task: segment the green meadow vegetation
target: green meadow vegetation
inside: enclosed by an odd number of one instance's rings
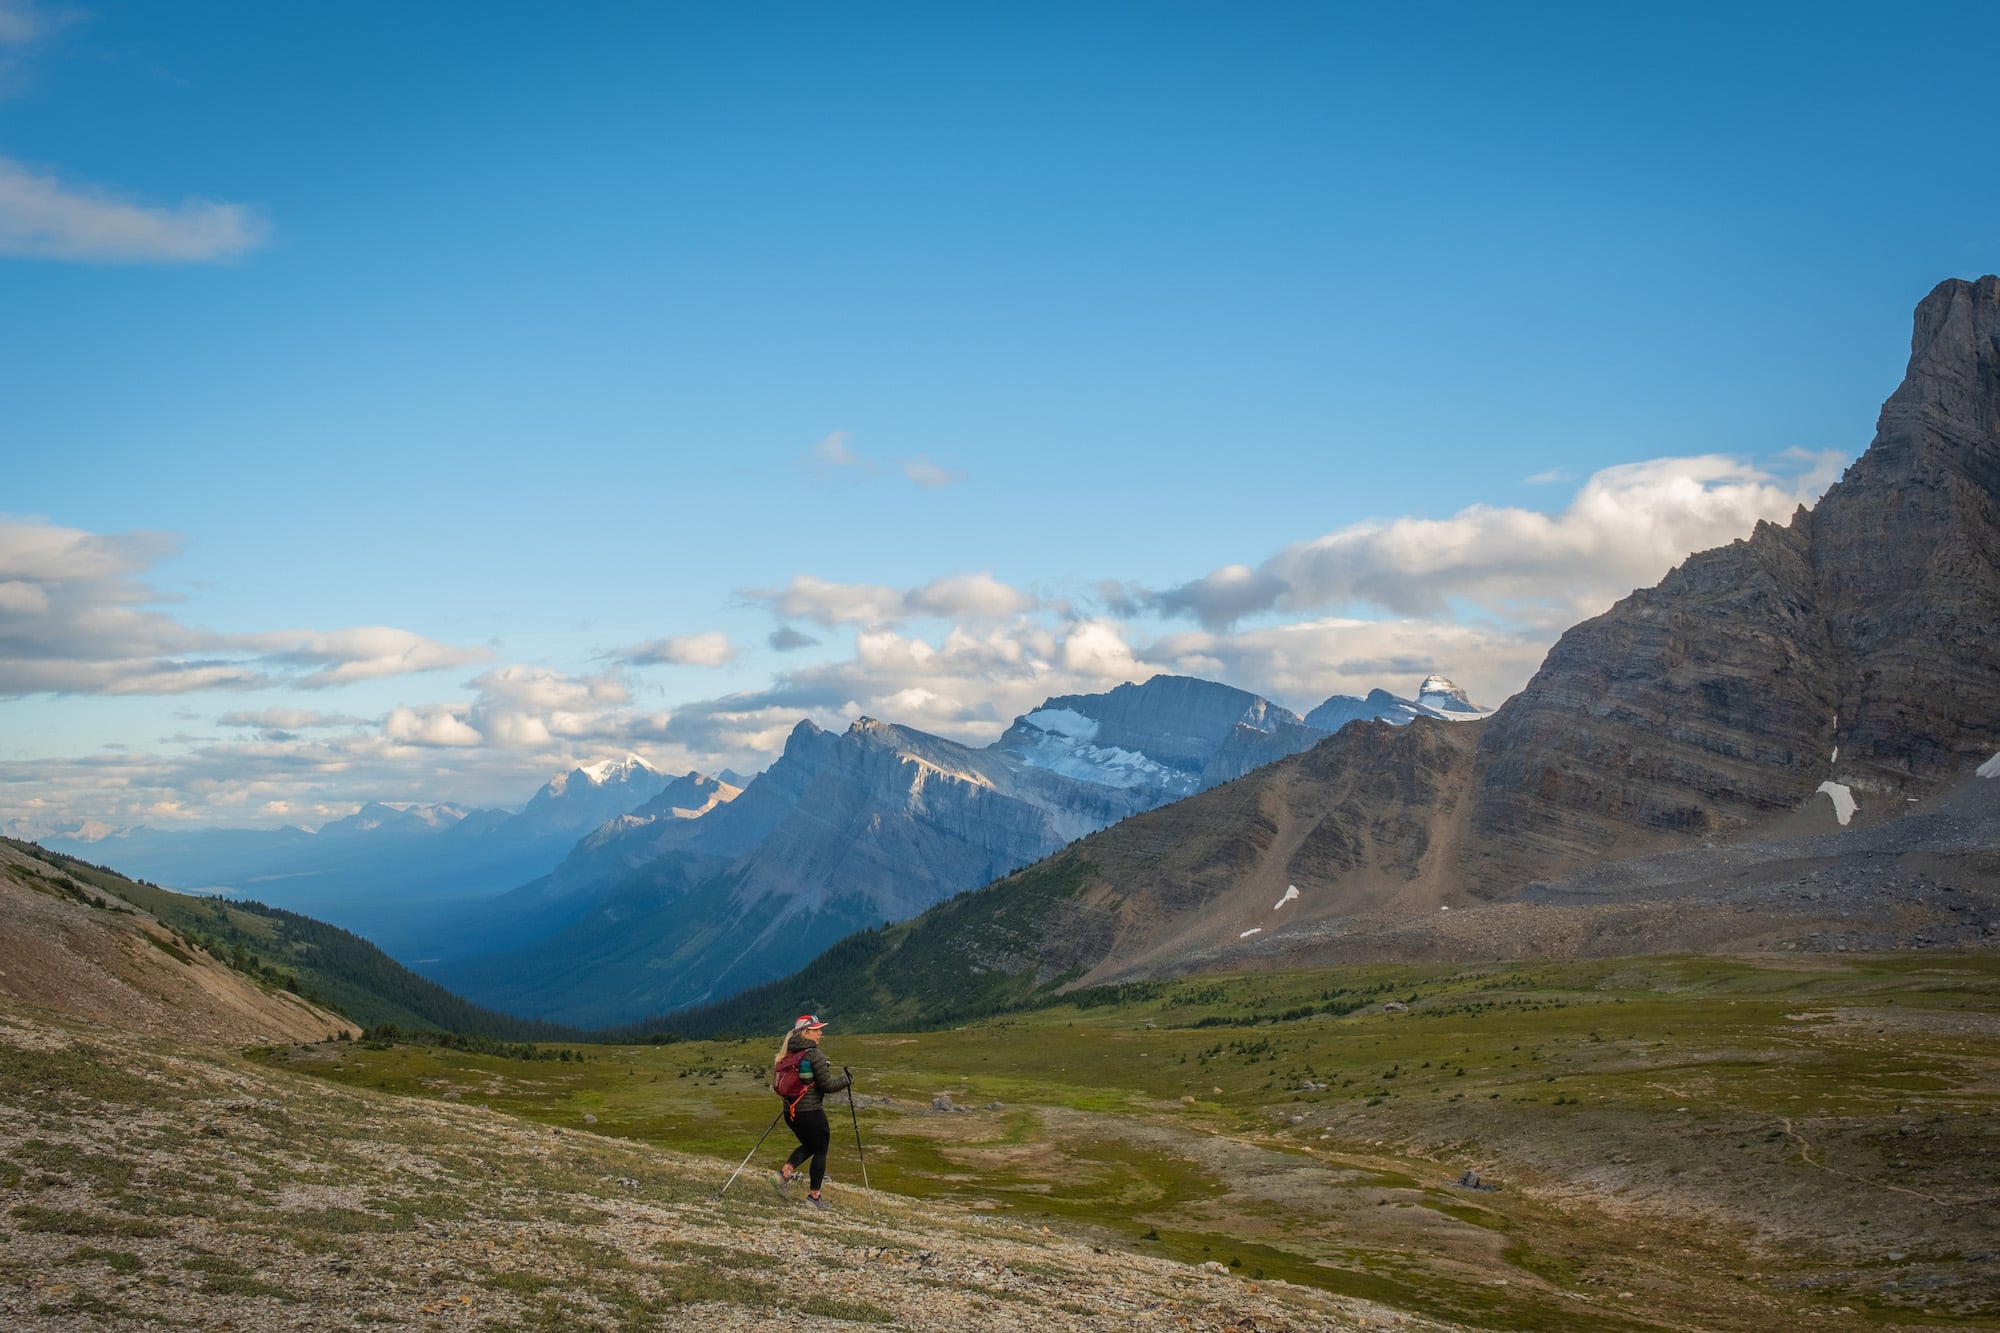
[[[1823,1316],[1873,1328],[2000,1326],[2000,957],[1923,955],[1655,959],[1461,966],[1380,966],[1135,983],[937,1031],[845,1032],[836,1011],[826,1050],[855,1069],[856,1112],[836,1102],[832,1199],[864,1210],[856,1123],[873,1191],[939,1200],[1091,1237],[1094,1243],[1333,1290],[1483,1327],[1532,1329],[1773,1328]],[[262,1052],[265,1062],[359,1088],[481,1105],[548,1125],[738,1162],[770,1124],[778,1103],[764,1087],[776,1034],[755,1039],[577,1047],[571,1059],[527,1059],[436,1044],[332,1043]],[[779,1125],[734,1189],[756,1193],[793,1141]]]

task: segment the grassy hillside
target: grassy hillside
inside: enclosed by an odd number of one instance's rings
[[[856,1073],[856,1112],[836,1101],[832,1199],[852,1207],[863,1162],[873,1188],[1084,1236],[1107,1249],[1324,1288],[1476,1327],[1588,1333],[1851,1326],[1875,1331],[2000,1326],[1992,1163],[2000,1153],[2000,956],[1905,954],[1861,957],[1677,958],[1463,966],[1381,966],[1140,982],[950,1030],[860,1033],[835,1023],[825,1047]],[[270,1058],[351,1086],[474,1102],[553,1126],[672,1147],[735,1165],[770,1123],[775,1105],[764,1083],[780,1022],[750,1039],[614,1049],[553,1066],[421,1048],[308,1047]],[[751,1165],[768,1171],[791,1145],[780,1127]]]
[[[404,1030],[433,1030],[508,1041],[570,1041],[590,1039],[579,1030],[521,1019],[476,1006],[403,967],[366,940],[323,922],[256,902],[184,895],[127,878],[115,871],[43,849],[37,845],[6,838],[7,845],[141,908],[234,968],[266,984],[282,986],[372,1028],[388,1024]]]
[[[719,1193],[734,1163],[540,1124],[451,1100],[419,1101],[331,1083],[214,1050],[186,1049],[91,1023],[74,1027],[0,1006],[0,1328],[20,1330],[176,1329],[475,1330],[485,1333],[638,1333],[826,1328],[971,1329],[994,1333],[1119,1333],[1130,1328],[1285,1329],[1301,1333],[1445,1333],[1441,1326],[1313,1291],[1247,1282],[1236,1274],[1101,1250],[1050,1229],[973,1210],[851,1191],[824,1217],[748,1178]],[[405,1057],[346,1042],[322,1042],[293,1052]]]

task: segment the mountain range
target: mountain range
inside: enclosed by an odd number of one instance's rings
[[[963,895],[893,929],[851,938],[800,975],[687,1019],[692,1031],[767,1020],[798,1005],[906,1024],[1076,987],[1205,970],[1419,959],[1474,960],[1720,949],[1786,950],[2000,946],[2000,521],[2000,278],[1944,282],[1917,307],[1908,373],[1883,408],[1873,442],[1815,507],[1689,559],[1660,582],[1565,633],[1527,686],[1486,719],[1452,727],[1421,719],[1399,729],[1364,720],[1232,784],[1126,820],[974,894]]]
[[[483,906],[479,919],[422,966],[427,975],[482,1004],[574,1025],[631,1021],[730,993],[794,970],[843,934],[900,920],[1055,852],[1096,829],[1229,781],[1324,740],[1328,732],[1252,693],[1197,678],[1161,676],[1098,694],[1055,697],[1019,718],[993,744],[977,748],[867,717],[838,734],[801,721],[778,759],[734,798],[690,819],[623,818],[597,829],[548,875]],[[1331,699],[1317,711],[1343,707],[1402,722],[1414,716],[1481,715],[1449,682],[1434,676],[1414,701],[1375,691],[1370,700]]]
[[[1427,677],[1412,700],[1383,691],[1328,699],[1305,718],[1246,691],[1194,678],[1162,676],[1097,694],[1052,697],[983,749],[865,717],[839,735],[802,720],[771,768],[737,784],[693,772],[669,779],[636,756],[585,766],[551,780],[517,813],[440,804],[371,804],[318,830],[95,831],[95,836],[44,840],[57,853],[114,861],[129,872],[170,886],[251,895],[358,931],[434,978],[505,1011],[578,1023],[627,1022],[784,974],[848,930],[900,919],[1027,864],[1117,820],[1212,787],[1311,746],[1351,719],[1474,718],[1486,715],[1442,676]]]
[[[554,867],[588,831],[661,795],[674,781],[635,755],[577,768],[546,783],[517,812],[440,803],[371,803],[320,828],[159,830],[148,828],[82,830],[82,836],[44,838],[41,845],[63,854],[116,865],[130,875],[179,889],[233,893],[258,898],[358,931],[399,955],[418,948],[471,898],[486,896]]]

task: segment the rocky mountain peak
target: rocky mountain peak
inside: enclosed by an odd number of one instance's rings
[[[1911,355],[1904,382],[1885,403],[1878,427],[1878,436],[1887,436],[1923,424],[1977,451],[2000,430],[2000,277],[1989,275],[1974,281],[1949,279],[1939,284],[1916,308]]]
[[[1504,880],[1506,865],[1570,864],[1651,838],[1727,832],[1797,808],[1825,781],[1848,787],[1862,804],[1923,796],[1968,771],[2000,738],[2000,657],[1990,631],[2000,620],[2000,278],[1944,282],[1917,306],[1909,372],[1884,406],[1873,443],[1819,503],[1784,527],[1760,523],[1749,539],[1695,555],[1661,582],[1564,634],[1530,684],[1488,723],[1473,824],[1492,874]]]
[[[607,760],[588,765],[580,765],[571,776],[581,775],[585,780],[597,785],[625,781],[638,772],[660,776],[658,770],[640,756],[628,752],[622,760]]]

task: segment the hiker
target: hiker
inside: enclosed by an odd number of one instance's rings
[[[828,1210],[820,1195],[832,1132],[821,1097],[849,1088],[850,1078],[844,1068],[836,1069],[826,1059],[818,1044],[826,1025],[816,1014],[797,1017],[774,1059],[772,1087],[785,1099],[784,1118],[800,1144],[775,1176],[775,1186],[783,1195],[801,1167],[810,1158],[807,1200],[817,1209]]]

